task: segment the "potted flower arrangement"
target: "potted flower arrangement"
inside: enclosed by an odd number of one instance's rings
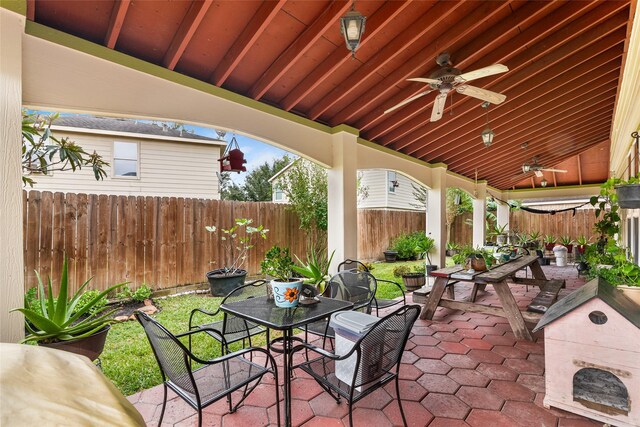
[[[572,253],[573,245],[573,241],[570,237],[565,235],[560,238],[560,241],[561,245],[567,248],[567,253],[571,254]]]
[[[257,236],[266,239],[266,234],[270,231],[262,226],[255,227],[251,226],[253,220],[244,218],[235,219],[234,225],[228,229],[219,229],[222,234],[221,239],[223,242],[223,254],[225,261],[224,267],[207,272],[206,274],[210,287],[212,296],[225,296],[230,292],[243,284],[247,274],[246,270],[242,268],[246,262],[248,251],[254,247],[254,241]],[[218,232],[217,226],[205,226],[206,230],[214,234]]]
[[[414,291],[420,288],[425,285],[426,281],[425,271],[425,265],[419,265],[413,267],[413,273],[407,265],[403,265],[396,267],[393,271],[394,277],[401,277],[407,291]]]
[[[25,307],[11,310],[20,312],[24,314],[27,334],[22,342],[36,344],[68,351],[86,356],[93,360],[97,359],[102,352],[110,325],[116,321],[111,317],[117,308],[106,313],[99,309],[107,294],[127,283],[123,283],[112,286],[84,302],[82,297],[91,279],[88,279],[69,299],[68,292],[68,273],[67,260],[65,256],[62,270],[58,295],[54,295],[51,278],[48,279],[47,292],[40,276],[36,271],[38,286],[37,300],[31,304],[25,297]]]
[[[298,306],[299,297],[302,286],[303,279],[291,278],[294,264],[289,253],[289,248],[282,248],[278,246],[273,246],[265,255],[264,259],[261,263],[261,268],[263,273],[273,278],[270,283],[273,291],[273,296],[277,307],[284,307],[286,308]]]

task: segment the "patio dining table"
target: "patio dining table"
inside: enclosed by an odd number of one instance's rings
[[[282,349],[275,350],[284,353],[283,362],[284,373],[283,377],[284,399],[284,423],[287,427],[291,426],[291,370],[289,359],[292,347],[292,342],[298,338],[293,337],[293,330],[308,324],[325,318],[336,312],[353,308],[352,302],[322,297],[317,297],[320,302],[310,305],[299,304],[296,308],[281,308],[276,306],[274,301],[264,297],[257,297],[221,305],[221,310],[227,313],[275,330],[283,331],[283,337],[268,343],[270,349],[276,349],[271,345],[277,340],[282,340]]]
[[[518,280],[518,282],[542,287],[548,281],[535,255],[525,255],[499,265],[489,270],[481,272],[469,272],[460,265],[437,270],[430,274],[436,278],[426,303],[423,308],[420,317],[422,319],[432,319],[438,306],[470,312],[483,313],[507,318],[516,338],[532,341],[532,337],[525,324],[525,320],[536,323],[541,317],[540,313],[521,312],[511,291],[510,284],[516,283],[513,279],[518,271],[524,268],[530,268],[534,279]],[[443,298],[444,289],[451,280],[473,284],[473,289],[469,301],[463,301]],[[501,306],[492,306],[476,303],[475,299],[478,289],[484,288],[488,284],[492,285],[501,302]]]

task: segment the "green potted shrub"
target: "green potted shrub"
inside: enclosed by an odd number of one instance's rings
[[[509,224],[505,224],[501,226],[497,225],[493,225],[491,230],[489,234],[490,236],[494,236],[496,240],[496,244],[499,246],[506,244],[507,240],[507,236],[506,229],[508,225]]]
[[[97,359],[101,353],[111,324],[115,321],[111,318],[116,309],[104,313],[100,307],[104,308],[106,295],[127,283],[114,285],[90,298],[82,298],[91,291],[85,290],[91,280],[89,278],[69,299],[68,290],[68,264],[65,256],[60,281],[59,291],[56,296],[53,291],[52,281],[49,276],[46,290],[40,275],[36,272],[38,283],[36,301],[30,301],[25,297],[25,307],[11,310],[23,313],[25,320],[25,327],[27,334],[21,342],[26,343],[35,343],[39,345],[55,348],[87,356],[92,360]]]
[[[446,256],[452,257],[454,255],[460,250],[460,245],[456,243],[448,242],[447,241],[446,250]]]
[[[485,249],[481,248],[474,248],[470,246],[464,246],[458,254],[454,255],[453,260],[456,264],[462,265],[466,269],[472,269],[476,271],[484,271],[491,267],[496,261],[492,253]]]
[[[266,234],[270,231],[262,226],[255,227],[251,226],[253,220],[244,218],[235,219],[234,225],[228,229],[219,229],[215,226],[205,226],[208,233],[217,234],[220,230],[223,243],[223,254],[225,262],[224,267],[207,272],[206,276],[209,283],[212,296],[220,297],[225,296],[230,292],[243,284],[247,274],[246,270],[242,268],[246,262],[249,250],[254,247],[254,242],[256,237],[260,237],[266,240]]]
[[[315,285],[319,292],[322,293],[324,289],[324,285],[329,277],[328,271],[335,252],[334,250],[328,257],[326,250],[322,249],[319,250],[313,247],[307,252],[306,263],[296,256],[297,261],[299,265],[293,265],[291,268],[298,274],[306,278],[305,282],[309,284]]]
[[[550,234],[551,235],[545,235],[543,239],[545,246],[545,250],[549,251],[553,250],[554,247],[556,242],[556,238],[555,236]]]
[[[576,252],[581,255],[585,253],[586,248],[589,243],[589,239],[584,235],[580,235],[576,240]]]
[[[275,302],[278,307],[283,307],[287,308],[297,306],[303,281],[298,278],[292,278],[294,265],[289,252],[289,248],[282,248],[276,245],[269,249],[265,255],[264,259],[261,263],[261,269],[263,274],[273,277],[270,283],[272,289]]]
[[[425,267],[420,265],[414,267],[412,272],[409,267],[405,265],[397,266],[393,271],[394,277],[401,277],[407,291],[414,291],[420,288],[425,285],[426,281],[425,271]]]
[[[429,236],[423,235],[419,239],[414,251],[425,254],[427,262],[425,266],[426,275],[430,275],[432,271],[438,270],[438,266],[432,264],[430,258],[430,254],[435,247],[435,240]]]
[[[395,239],[393,243],[392,249],[397,253],[397,258],[401,260],[408,260],[412,259],[417,255],[416,250],[416,244],[415,240],[411,235],[407,234],[402,234]]]
[[[615,241],[608,241],[602,251],[598,250],[597,245],[590,245],[585,253],[585,258],[589,265],[589,273],[591,277],[602,277],[620,290],[628,297],[634,301],[640,306],[640,267],[631,260],[630,260],[626,249],[619,246]]]

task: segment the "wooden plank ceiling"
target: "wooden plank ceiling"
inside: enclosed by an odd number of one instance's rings
[[[354,6],[368,18],[363,40],[353,60],[339,31],[339,18],[352,7],[349,1],[232,1],[28,0],[28,19],[314,120],[329,125],[347,124],[360,130],[363,138],[428,162],[445,162],[451,170],[468,177],[488,180],[490,185],[501,189],[533,185],[529,175],[523,175],[521,165],[536,158],[541,166],[567,168],[566,174],[544,175],[550,186],[604,181],[608,174],[608,150],[613,114],[635,0],[583,1],[359,1]],[[434,58],[443,51],[449,52],[453,65],[464,73],[496,63],[506,64],[510,71],[473,81],[475,86],[504,94],[507,101],[489,108],[489,124],[496,134],[493,145],[485,149],[480,137],[487,117],[479,99],[452,92],[448,96],[442,120],[429,122],[437,90],[385,115],[383,111],[426,89],[424,83],[406,81],[411,77],[427,77],[439,68]],[[594,147],[598,147],[598,162],[587,161]]]

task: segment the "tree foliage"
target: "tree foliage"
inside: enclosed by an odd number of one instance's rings
[[[280,180],[281,187],[289,202],[289,208],[298,214],[301,224],[301,228],[309,232],[316,230],[326,231],[328,223],[327,216],[328,209],[327,204],[327,196],[328,180],[326,170],[320,166],[312,162],[305,159],[298,159]]]
[[[109,165],[95,151],[90,155],[77,144],[66,137],[59,139],[53,136],[50,129],[53,122],[59,117],[58,113],[44,116],[37,114],[31,114],[23,109],[22,116],[22,149],[23,185],[28,185],[32,187],[35,182],[31,176],[33,174],[47,174],[54,171],[80,170],[84,166],[91,167],[96,180],[100,180],[107,176],[104,167]]]
[[[268,180],[290,163],[290,159],[287,155],[283,157],[275,160],[271,163],[265,162],[247,174],[244,185],[235,184],[231,179],[230,172],[225,172],[220,174],[220,187],[221,197],[223,200],[244,201],[272,201],[272,188],[271,184]]]

